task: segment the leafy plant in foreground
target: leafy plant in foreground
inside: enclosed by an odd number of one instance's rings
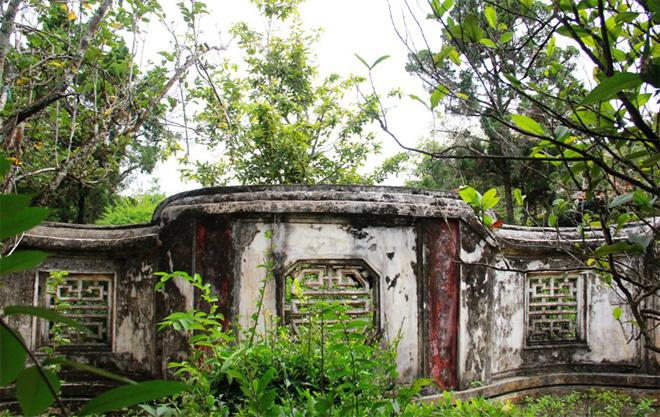
[[[208,312],[197,311],[177,312],[170,315],[161,322],[161,329],[170,328],[184,332],[188,338],[190,354],[185,360],[168,364],[175,374],[194,388],[177,396],[170,405],[182,415],[237,416],[381,416],[405,415],[405,410],[412,406],[412,399],[431,381],[421,380],[408,387],[397,386],[396,351],[395,345],[380,344],[377,337],[364,337],[371,333],[371,322],[349,318],[348,306],[337,303],[322,302],[305,304],[309,320],[295,331],[267,315],[261,308],[266,283],[273,279],[273,261],[268,259],[262,267],[267,270],[257,297],[256,313],[251,317],[251,328],[240,330],[239,335],[225,328],[224,318],[216,312],[215,298],[211,293],[209,283],[204,283],[199,275],[191,276],[185,272],[159,273],[161,279],[157,286],[160,291],[168,281],[176,277],[186,280],[193,285],[210,308]],[[263,322],[265,331],[257,330]],[[300,286],[298,290],[304,292],[304,287]]]

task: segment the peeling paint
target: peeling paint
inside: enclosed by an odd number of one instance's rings
[[[378,321],[385,334],[400,334],[397,367],[403,382],[421,376],[432,376],[440,387],[460,389],[477,380],[487,384],[521,375],[541,375],[551,371],[600,370],[658,373],[660,357],[646,354],[638,341],[627,343],[626,333],[612,315],[612,308],[620,302],[618,295],[594,278],[585,289],[585,340],[560,346],[527,346],[525,274],[500,270],[510,265],[515,270],[571,269],[577,262],[555,248],[556,231],[505,226],[494,233],[498,240],[474,227],[471,210],[453,194],[403,188],[325,186],[313,187],[255,187],[203,189],[170,198],[155,212],[153,226],[106,228],[93,226],[46,224],[27,234],[22,246],[56,252],[40,269],[1,278],[0,305],[45,301],[39,274],[48,270],[70,270],[107,273],[116,276],[112,351],[80,353],[90,363],[98,362],[113,369],[163,377],[169,359],[185,356],[185,340],[174,332],[156,333],[156,323],[172,311],[205,308],[188,282],[178,278],[168,285],[164,294],[153,294],[154,270],[197,272],[210,282],[228,326],[233,319],[248,327],[257,294],[266,271],[256,266],[263,263],[267,252],[274,256],[276,278],[265,285],[264,313],[259,322],[260,330],[280,316],[282,290],[280,272],[297,260],[360,259],[380,277],[376,299]],[[31,347],[44,342],[31,320],[11,319]],[[563,235],[574,240],[574,231],[564,230]],[[265,229],[273,232],[273,240],[264,238]],[[624,309],[622,321],[630,320],[630,312]],[[589,241],[600,239],[596,232]]]

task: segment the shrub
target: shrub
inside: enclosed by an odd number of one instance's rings
[[[158,204],[166,197],[161,194],[142,194],[131,197],[119,197],[114,204],[105,207],[102,216],[96,223],[100,225],[113,225],[136,224],[149,223]]]
[[[155,289],[161,291],[169,280],[178,277],[191,283],[210,307],[209,311],[175,312],[160,322],[160,330],[169,328],[186,333],[190,351],[187,359],[169,364],[175,375],[192,388],[181,393],[165,406],[142,408],[149,415],[215,416],[332,417],[336,416],[415,417],[537,417],[600,416],[643,417],[652,415],[651,401],[646,400],[636,403],[628,396],[608,391],[602,392],[573,393],[561,397],[549,396],[529,400],[524,407],[480,398],[464,401],[456,400],[446,391],[441,400],[431,404],[415,402],[415,398],[431,380],[421,379],[409,386],[397,386],[396,341],[381,342],[370,321],[349,318],[346,305],[325,302],[304,303],[304,288],[296,288],[308,318],[306,323],[298,325],[295,331],[279,323],[277,318],[261,316],[265,284],[273,278],[273,264],[269,260],[264,267],[267,271],[257,297],[257,312],[252,316],[250,329],[239,329],[240,336],[226,328],[225,318],[217,312],[217,298],[211,294],[211,287],[198,275],[191,276],[185,272],[157,273],[161,278]],[[257,332],[257,326],[260,318],[267,324],[265,332]]]

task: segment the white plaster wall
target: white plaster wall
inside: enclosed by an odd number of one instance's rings
[[[617,306],[622,307],[624,312],[621,318],[622,323],[632,321],[632,316],[620,297],[604,282],[594,275],[590,277],[587,289],[588,295],[587,341],[590,348],[590,352],[579,352],[574,355],[575,361],[599,363],[616,363],[637,364],[640,359],[640,347],[638,341],[626,342],[630,334],[630,324],[622,326],[614,317],[612,311]]]
[[[386,337],[393,339],[399,335],[398,356],[398,368],[402,380],[409,380],[417,376],[419,368],[418,319],[417,285],[414,268],[417,258],[415,245],[416,235],[413,227],[403,226],[374,226],[352,231],[350,225],[329,223],[319,224],[289,222],[274,224],[257,224],[258,232],[252,242],[241,253],[240,283],[238,307],[240,324],[245,328],[249,327],[251,315],[255,312],[259,284],[266,270],[256,267],[265,261],[264,253],[271,247],[282,257],[278,260],[286,267],[299,260],[310,259],[364,259],[380,277],[380,320]],[[276,288],[274,282],[269,282],[266,287],[264,302],[264,313],[260,319],[260,329],[263,329],[263,318],[276,315]],[[263,232],[267,229],[272,229],[273,239],[269,241]]]
[[[490,347],[492,361],[491,371],[494,377],[500,373],[521,367],[523,363],[521,354],[524,345],[525,331],[525,300],[524,296],[525,278],[524,274],[500,271],[495,276],[495,282],[493,288],[493,319],[491,323],[491,333],[494,343]],[[503,262],[497,262],[497,267],[504,267]]]
[[[458,346],[458,378],[461,386],[467,386],[474,381],[486,382],[487,378],[489,351],[489,346],[485,329],[489,327],[490,315],[490,306],[482,302],[477,307],[469,301],[476,296],[483,296],[487,300],[488,275],[480,277],[470,275],[475,273],[469,268],[462,265],[460,269],[459,306],[458,331],[459,335]],[[463,242],[458,255],[463,263],[488,263],[486,248],[487,244],[484,240],[479,240],[471,250],[466,250]],[[460,233],[466,233],[465,227]],[[473,233],[471,230],[467,229],[467,233]]]
[[[611,313],[614,307],[619,306],[625,309],[621,321],[625,322],[632,318],[615,291],[594,275],[588,276],[586,287],[586,306],[587,310],[586,329],[586,347],[553,347],[532,349],[534,354],[525,359],[525,340],[526,334],[525,311],[525,274],[498,270],[495,274],[495,284],[493,288],[493,301],[490,350],[491,354],[491,372],[494,379],[500,374],[518,370],[523,367],[538,368],[544,361],[548,365],[559,365],[567,363],[590,364],[612,364],[635,365],[639,364],[641,350],[638,342],[627,342],[627,338],[630,334],[630,329],[621,326]],[[561,261],[556,260],[552,263],[534,260],[515,268],[527,270],[541,270],[549,268]],[[564,348],[571,352],[568,363],[559,353]],[[505,268],[501,262],[496,265]]]

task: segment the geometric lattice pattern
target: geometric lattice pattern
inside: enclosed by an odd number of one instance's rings
[[[584,276],[567,274],[559,275],[547,275],[527,275],[527,342],[531,345],[538,344],[576,342],[581,341],[582,331],[583,303],[584,292]]]
[[[376,308],[374,304],[374,289],[371,283],[377,281],[377,277],[360,263],[343,260],[325,260],[323,261],[309,261],[299,262],[285,274],[287,278],[284,292],[284,316],[285,322],[291,325],[297,332],[299,326],[306,321],[311,305],[321,300],[332,303],[336,302],[348,307],[346,314],[356,319],[370,321],[374,315]]]
[[[64,282],[56,287],[54,294],[59,300],[59,304],[63,314],[71,318],[88,329],[90,332],[84,332],[74,329],[69,329],[65,332],[64,336],[71,341],[72,345],[80,346],[105,345],[111,346],[112,340],[112,311],[113,289],[113,275],[85,274],[71,274],[65,278]],[[54,307],[54,299],[47,295],[47,302],[50,307]]]

